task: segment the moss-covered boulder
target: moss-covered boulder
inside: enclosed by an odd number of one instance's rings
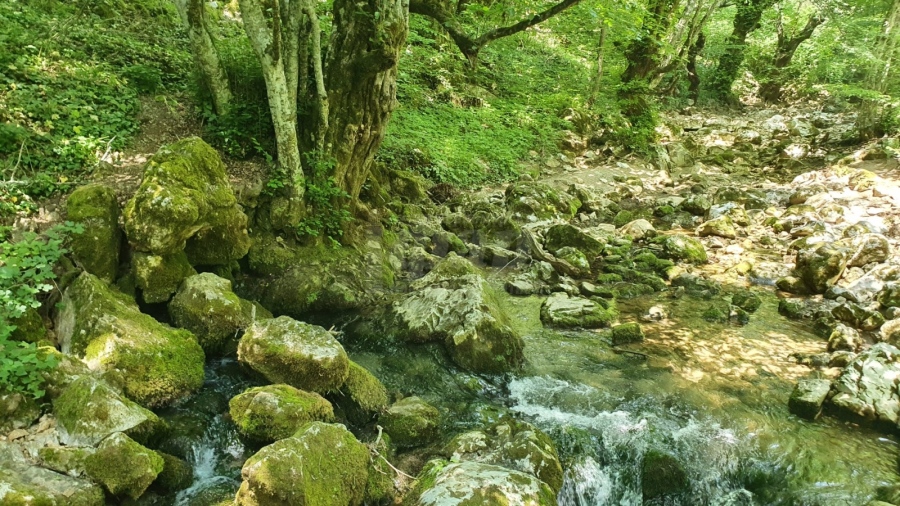
[[[640,324],[632,322],[614,326],[612,329],[612,344],[616,346],[644,341],[644,334]]]
[[[856,422],[867,422],[877,424],[893,432],[900,420],[900,387],[896,378],[900,378],[900,349],[885,343],[878,343],[858,354],[842,371],[840,375],[832,384],[833,396],[829,399],[839,413]]]
[[[440,414],[438,410],[420,398],[413,396],[402,399],[390,406],[379,418],[379,423],[383,426],[385,431],[391,438],[392,442],[400,448],[409,448],[426,445],[436,440],[439,434],[440,422]]]
[[[363,424],[370,421],[387,408],[389,401],[387,390],[380,380],[363,367],[351,360],[348,378],[340,390],[339,394],[334,396],[334,402],[351,422],[358,424]]]
[[[840,278],[843,273],[849,258],[848,250],[840,245],[832,243],[827,243],[819,246],[800,251],[797,255],[795,270],[795,276],[801,280],[807,289],[814,294],[823,293]]]
[[[506,419],[483,430],[470,431],[455,437],[447,446],[444,452],[452,462],[470,461],[496,465],[535,476],[548,485],[555,492],[559,492],[563,483],[563,471],[555,447],[548,436],[532,425],[511,419]]]
[[[38,449],[38,454],[40,465],[49,469],[65,474],[76,477],[83,476],[87,459],[96,452],[96,448],[90,447],[64,446],[50,446]]]
[[[88,273],[82,273],[65,291],[62,301],[63,308],[56,316],[56,330],[63,352],[82,357],[91,369],[105,371],[116,370],[123,376],[125,395],[148,408],[162,406],[181,398],[198,389],[203,383],[204,354],[193,334],[183,330],[173,330],[140,311],[132,299],[109,287],[100,279]]]
[[[147,162],[141,184],[135,195],[126,206],[124,214],[128,240],[136,250],[163,256],[173,255],[185,250],[192,265],[220,265],[244,257],[251,243],[247,233],[247,218],[240,208],[227,178],[225,167],[216,151],[198,137],[191,137],[163,147]]]
[[[257,308],[253,303],[241,299],[233,293],[231,282],[212,273],[202,273],[185,279],[168,305],[168,310],[174,324],[190,331],[197,337],[199,343],[207,354],[220,354],[235,350],[239,333],[244,331],[255,319],[271,318],[267,311]]]
[[[169,255],[161,256],[139,252],[135,252],[132,258],[132,273],[134,277],[136,287],[140,289],[142,299],[148,303],[155,303],[166,302],[177,290],[184,279],[197,274],[189,262],[187,256],[184,252],[179,252]]]
[[[153,483],[154,487],[158,487],[167,492],[176,492],[187,488],[191,486],[194,480],[193,471],[190,465],[185,461],[179,458],[163,452],[156,452],[163,460],[163,468]]]
[[[578,249],[586,256],[591,259],[601,254],[605,245],[605,241],[598,239],[578,228],[569,224],[559,224],[551,227],[544,233],[544,246],[549,251],[556,251],[565,247],[572,247]]]
[[[555,506],[557,502],[556,495],[548,485],[532,475],[498,466],[469,461],[449,464],[445,461],[431,461],[426,466],[405,499],[404,504],[411,506],[466,506],[470,505],[487,506]]]
[[[411,284],[412,293],[393,305],[392,312],[397,328],[397,335],[410,342],[443,341],[452,359],[462,368],[479,373],[502,373],[518,367],[523,361],[523,340],[511,327],[505,314],[496,299],[496,295],[481,274],[465,259],[451,254],[440,263],[427,275]]]
[[[788,406],[790,411],[798,416],[811,420],[816,419],[822,411],[822,407],[831,388],[831,381],[824,379],[805,379],[798,382],[793,391],[789,399]]]
[[[378,505],[397,504],[401,492],[398,487],[399,481],[395,481],[398,475],[392,464],[395,452],[389,436],[383,433],[375,442],[368,445],[373,456],[370,460],[370,464],[366,489],[365,500],[366,504]]]
[[[555,189],[546,184],[533,182],[517,182],[507,187],[505,195],[507,206],[515,219],[526,222],[559,218],[565,220],[571,219],[581,206],[580,200],[563,191]]]
[[[115,281],[119,262],[119,252],[122,234],[118,224],[119,207],[114,189],[98,184],[92,184],[77,188],[68,198],[66,204],[67,220],[84,226],[84,232],[71,237],[69,248],[76,262],[89,272],[109,283]]]
[[[11,430],[25,428],[29,426],[41,416],[41,408],[37,402],[33,397],[24,395],[20,393],[7,393],[0,392],[0,433],[5,433]]]
[[[238,348],[238,359],[274,383],[284,383],[300,389],[316,392],[325,392],[339,389],[345,382],[349,374],[349,359],[344,349],[331,333],[321,327],[296,321],[286,316],[282,316],[277,318],[257,321],[249,328],[241,339]]]
[[[708,259],[707,253],[702,243],[694,238],[679,234],[658,237],[655,241],[662,246],[662,256],[671,260],[697,264],[702,263],[706,263]]]
[[[14,506],[102,506],[106,503],[102,488],[86,480],[75,478],[44,468],[28,464],[17,447],[9,443],[0,442],[0,504]]]
[[[155,452],[141,445],[122,433],[117,433],[103,440],[99,445],[96,452],[88,457],[85,462],[85,473],[94,481],[102,485],[111,495],[121,498],[138,499],[153,482],[164,468],[164,459]]]
[[[574,297],[562,292],[557,292],[548,297],[541,307],[541,319],[545,324],[565,328],[579,327],[584,328],[597,328],[607,326],[616,319],[618,314],[612,301],[606,301],[594,300],[581,297]]]
[[[111,387],[104,381],[88,376],[83,376],[70,384],[53,403],[53,412],[56,417],[62,444],[74,446],[93,446],[114,433],[121,432],[142,440],[159,428],[161,421],[154,413],[136,404]]]
[[[243,482],[235,500],[235,506],[272,506],[281,505],[304,506],[357,506],[363,503],[368,479],[369,451],[344,426],[319,422],[313,422],[302,427],[292,436],[265,447],[246,461],[242,469]]]
[[[674,500],[674,496],[685,493],[689,487],[689,482],[686,472],[678,459],[671,455],[659,451],[651,450],[644,455],[641,472],[641,485],[644,501]]]
[[[721,216],[705,222],[698,227],[696,231],[697,235],[701,237],[716,236],[724,238],[733,239],[737,237],[737,232],[731,217],[727,216]]]
[[[554,252],[554,256],[574,267],[577,272],[573,272],[572,275],[578,277],[588,277],[590,274],[590,262],[583,252],[576,248],[568,246],[555,251]]]
[[[15,327],[10,336],[10,340],[39,344],[47,338],[47,331],[43,319],[38,311],[34,308],[28,308],[23,315],[13,319],[10,323]]]
[[[762,303],[762,299],[756,294],[747,290],[744,290],[737,292],[732,295],[731,304],[748,312],[749,313],[754,313],[758,310]]]
[[[305,424],[314,421],[331,422],[335,419],[332,406],[326,399],[315,393],[306,392],[285,384],[277,384],[251,388],[231,399],[229,403],[229,411],[232,419],[242,434],[262,442],[272,442],[289,437]]]

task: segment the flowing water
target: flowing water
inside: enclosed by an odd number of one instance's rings
[[[664,322],[643,324],[648,339],[629,353],[618,353],[610,347],[608,331],[560,332],[542,328],[539,321],[540,298],[503,298],[502,303],[525,338],[527,363],[522,373],[510,378],[481,378],[453,368],[438,345],[376,350],[348,338],[345,344],[352,358],[380,378],[390,390],[419,395],[442,410],[447,435],[488,424],[509,413],[538,425],[555,440],[565,469],[565,482],[559,497],[559,506],[629,506],[645,504],[642,499],[642,464],[647,452],[661,452],[675,457],[683,467],[690,485],[680,497],[659,504],[729,506],[762,505],[861,506],[873,497],[876,487],[896,482],[898,449],[896,439],[828,417],[810,423],[788,414],[787,400],[795,380],[810,373],[787,358],[792,352],[823,352],[825,343],[803,326],[778,316],[774,296],[763,292],[765,302],[746,327],[708,323],[697,317],[711,302],[687,297],[680,299],[649,298],[622,303],[623,321],[653,305],[664,303],[671,316]],[[204,506],[232,497],[239,484],[242,462],[258,449],[241,440],[224,414],[230,397],[255,384],[232,359],[209,363],[205,390],[184,403],[161,414],[182,434],[160,449],[187,459],[194,467],[194,486],[157,504]]]

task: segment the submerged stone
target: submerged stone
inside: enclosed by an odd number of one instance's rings
[[[637,323],[626,323],[612,327],[612,342],[613,346],[617,346],[636,342],[640,342],[644,340],[644,334],[641,326]]]
[[[689,487],[688,477],[681,463],[674,456],[657,451],[651,450],[644,455],[642,466],[641,485],[644,500],[657,500],[686,492]]]
[[[162,458],[164,463],[163,468],[154,482],[154,487],[158,486],[164,490],[170,492],[176,492],[190,487],[194,480],[193,470],[189,464],[183,460],[174,456],[161,452],[155,452]]]
[[[555,494],[549,486],[532,475],[498,466],[468,461],[449,464],[443,461],[432,461],[428,463],[405,501],[411,506],[465,506],[469,505],[490,506],[555,506],[557,503]]]
[[[76,262],[89,272],[110,283],[115,280],[119,262],[119,251],[122,233],[118,225],[119,209],[114,189],[102,185],[92,184],[77,188],[68,198],[66,202],[67,219],[84,227],[83,233],[71,236],[69,247]]]
[[[278,384],[251,388],[231,399],[229,403],[229,412],[232,419],[242,434],[259,441],[272,442],[289,437],[305,424],[314,421],[331,422],[335,419],[331,404],[318,394],[306,392],[285,384]]]
[[[409,448],[426,445],[436,440],[439,434],[440,420],[440,414],[438,410],[420,398],[413,396],[402,399],[390,406],[379,418],[379,422],[391,438],[392,442],[400,448]]]
[[[572,297],[562,292],[557,292],[548,297],[541,307],[541,320],[546,324],[561,327],[597,328],[607,326],[616,319],[617,315],[613,302],[608,302],[606,307],[595,301],[580,297]]]
[[[291,437],[283,439],[263,448],[245,462],[241,472],[243,482],[235,499],[235,506],[266,506],[273,505],[310,506],[360,506],[364,500],[368,478],[369,450],[342,425],[313,422],[302,427]]]
[[[271,382],[288,384],[296,388],[317,392],[323,392],[340,389],[349,375],[349,360],[344,349],[331,333],[321,327],[296,321],[286,316],[273,319],[258,321],[249,328],[241,339],[238,348],[238,359],[267,378]]]
[[[141,313],[134,301],[104,283],[98,278],[88,273],[82,273],[65,291],[62,301],[63,308],[56,317],[56,331],[63,352],[82,357],[91,370],[116,371],[122,374],[125,394],[140,404],[149,407],[159,407],[181,398],[198,389],[203,383],[204,354],[193,335],[185,330],[175,330],[160,323],[148,315]]]
[[[798,382],[793,391],[789,399],[788,406],[791,412],[803,418],[814,420],[819,416],[822,410],[822,406],[831,388],[831,381],[822,379],[806,379]]]
[[[861,353],[845,368],[833,384],[834,395],[830,401],[842,413],[855,420],[872,422],[894,430],[900,420],[900,395],[897,388],[900,383],[900,350],[886,343],[879,343]]]

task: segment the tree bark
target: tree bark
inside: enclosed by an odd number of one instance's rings
[[[763,12],[774,4],[776,0],[737,0],[737,11],[733,23],[733,30],[726,42],[726,48],[710,81],[710,90],[717,99],[726,103],[737,104],[737,100],[731,89],[733,84],[737,77],[744,60],[747,36],[758,28]]]
[[[255,53],[261,64],[276,140],[278,164],[288,180],[287,195],[273,205],[270,220],[275,229],[284,229],[296,223],[303,214],[303,197],[305,190],[305,180],[301,161],[297,130],[297,78],[289,79],[286,73],[284,49],[292,47],[283,40],[285,23],[290,27],[294,21],[285,22],[282,18],[283,12],[299,12],[293,9],[281,10],[278,0],[274,0],[274,8],[266,11],[261,0],[239,0],[244,27]],[[295,58],[291,55],[288,60]]]
[[[409,0],[370,0],[363,2],[352,0],[334,0],[333,27],[323,73],[328,105],[326,118],[318,117],[312,121],[312,125],[300,125],[305,132],[304,142],[316,142],[316,134],[324,131],[323,152],[334,161],[333,179],[355,202],[370,170],[376,153],[383,140],[387,123],[397,104],[397,64],[408,33]]]
[[[226,114],[233,98],[226,73],[221,65],[215,45],[208,29],[208,22],[205,7],[203,0],[175,0],[176,7],[184,25],[187,30],[192,51],[203,83],[211,95],[215,112],[220,116]]]
[[[701,82],[697,70],[696,61],[698,56],[703,50],[706,41],[705,34],[701,32],[698,36],[688,52],[688,60],[686,66],[687,74],[687,78],[689,82],[689,86],[688,93],[690,98],[695,104],[698,102]]]
[[[811,16],[802,30],[792,37],[785,36],[783,25],[779,19],[777,30],[778,40],[775,53],[773,57],[771,71],[761,86],[759,93],[761,97],[768,102],[774,103],[780,101],[782,93],[782,82],[784,78],[783,69],[789,66],[796,51],[802,43],[811,38],[817,27],[824,23],[826,19],[821,12],[817,12]]]
[[[894,0],[884,22],[882,33],[876,48],[872,64],[868,72],[866,86],[871,90],[883,95],[885,91],[897,49],[897,29],[900,24],[900,0]],[[856,126],[861,141],[865,142],[884,134],[881,128],[883,109],[883,105],[879,99],[865,99],[858,114]]]
[[[600,90],[604,67],[605,49],[605,43],[607,32],[607,26],[605,20],[602,23],[598,46],[597,68],[587,104],[589,108],[593,105]]]

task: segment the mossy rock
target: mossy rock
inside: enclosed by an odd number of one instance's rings
[[[410,448],[427,445],[438,438],[440,423],[440,414],[437,409],[418,397],[412,396],[403,399],[393,404],[379,418],[379,422],[395,444],[400,448]]]
[[[709,198],[703,195],[692,194],[681,203],[681,208],[695,216],[705,216],[709,213],[712,203]]]
[[[363,424],[370,421],[387,408],[389,401],[387,390],[380,380],[367,370],[351,360],[348,377],[340,390],[339,395],[335,396],[335,402],[353,423]]]
[[[190,331],[197,337],[199,343],[207,354],[220,354],[235,351],[237,344],[237,338],[252,322],[253,304],[240,298],[232,292],[231,282],[212,273],[202,273],[185,279],[176,294],[168,304],[169,313],[175,325]],[[260,313],[259,318],[268,316]]]
[[[153,485],[162,489],[168,492],[175,492],[186,489],[191,486],[194,480],[193,471],[190,465],[185,461],[169,454],[161,452],[156,452],[162,459],[164,463],[162,470],[157,477]]]
[[[87,459],[96,452],[96,448],[90,447],[64,446],[58,447],[43,447],[38,450],[38,457],[42,466],[60,473],[75,476],[83,475]]]
[[[612,303],[607,303],[609,307],[604,307],[599,300],[594,300],[578,297],[573,297],[561,292],[557,292],[548,297],[541,307],[541,321],[549,325],[566,328],[578,327],[583,328],[597,328],[607,326],[616,319],[618,313]]]
[[[243,482],[235,498],[235,506],[289,505],[296,506],[360,506],[364,500],[368,481],[369,451],[344,426],[319,422],[313,422],[302,427],[292,436],[265,447],[246,461],[242,469]]]
[[[427,275],[411,284],[412,293],[395,303],[390,311],[395,334],[404,340],[414,342],[443,340],[452,359],[462,368],[476,373],[502,373],[519,367],[524,360],[522,338],[509,324],[508,318],[498,303],[496,293],[471,263],[453,253],[441,262]]]
[[[122,432],[142,441],[161,427],[162,422],[154,413],[138,405],[110,386],[104,381],[88,376],[83,376],[70,384],[53,403],[53,412],[56,417],[61,440],[65,445],[80,446],[93,446],[114,433]]]
[[[579,249],[568,246],[555,251],[554,255],[558,258],[566,262],[576,268],[580,277],[586,277],[590,275],[590,262],[586,256]]]
[[[701,242],[696,239],[680,234],[659,237],[653,241],[662,246],[664,257],[672,260],[695,264],[704,263],[708,261],[707,253]]]
[[[103,490],[98,486],[86,480],[75,478],[40,467],[28,464],[24,459],[19,448],[11,443],[0,442],[0,501],[5,506],[102,506],[106,504]]]
[[[799,299],[780,299],[778,306],[778,312],[787,318],[797,320],[804,318],[807,312],[805,303]]]
[[[46,346],[38,348],[40,356],[44,357],[52,356],[57,364],[55,368],[42,372],[42,376],[44,381],[43,386],[46,392],[48,400],[52,400],[56,398],[74,381],[84,376],[91,375],[95,375],[82,360],[69,354],[63,354],[54,347]]]
[[[589,258],[593,258],[601,254],[606,243],[588,234],[577,227],[567,224],[559,224],[551,227],[544,233],[544,246],[549,251],[556,251],[565,247],[572,247],[577,249]]]
[[[87,271],[110,283],[116,279],[119,262],[119,253],[122,234],[118,224],[119,209],[115,193],[112,188],[97,184],[78,187],[68,198],[66,202],[67,219],[84,227],[83,233],[73,235],[70,239],[69,247],[75,261]]]
[[[229,412],[232,419],[242,434],[262,442],[272,442],[289,437],[305,424],[314,421],[331,422],[335,419],[331,403],[318,394],[306,392],[285,384],[278,384],[251,388],[231,399],[229,403]]]
[[[531,182],[517,182],[507,187],[505,195],[508,209],[512,212],[515,218],[525,221],[530,221],[534,219],[543,220],[555,218],[566,220],[571,219],[581,206],[581,201],[565,192],[557,190],[546,184]]]
[[[762,299],[755,293],[748,291],[741,291],[732,295],[731,303],[749,313],[754,313],[758,310],[762,303]]]
[[[704,310],[701,316],[705,320],[712,323],[724,323],[728,321],[730,317],[730,311],[728,306],[721,304],[712,304]]]
[[[134,276],[136,287],[141,289],[142,299],[148,303],[154,303],[167,302],[185,279],[197,274],[183,251],[171,255],[161,256],[137,252],[132,257],[132,272]]]
[[[240,209],[226,175],[225,167],[215,150],[197,137],[190,137],[161,148],[147,163],[141,184],[135,195],[127,204],[124,213],[126,230],[130,243],[137,250],[160,256],[167,256],[186,251],[193,265],[215,265],[224,264],[245,256],[250,246],[247,230],[247,217]]]
[[[397,504],[400,492],[395,481],[397,473],[393,467],[394,451],[390,438],[387,434],[382,433],[377,441],[368,445],[377,455],[373,455],[370,461],[365,497],[366,504],[378,505]]]
[[[0,433],[6,433],[14,429],[22,429],[28,427],[41,416],[41,409],[38,403],[33,397],[19,393],[0,393]]]
[[[204,355],[193,334],[183,330],[173,330],[140,311],[133,300],[106,285],[102,280],[88,273],[82,273],[65,291],[62,301],[63,308],[56,316],[56,331],[63,351],[83,358],[92,370],[119,371],[124,379],[124,391],[127,396],[145,407],[160,407],[183,397],[200,388],[204,377]]]
[[[238,359],[274,383],[284,383],[300,389],[316,392],[325,392],[339,389],[345,382],[349,374],[349,360],[344,349],[331,333],[321,327],[296,321],[286,316],[282,316],[278,318],[258,321],[249,328],[241,339],[238,348]]]
[[[724,238],[733,239],[737,237],[737,231],[730,216],[721,216],[705,222],[698,227],[696,231],[697,235],[701,237],[716,236]]]
[[[416,481],[404,502],[407,506],[507,506],[516,505],[539,506],[556,506],[557,502],[556,495],[548,485],[532,475],[498,466],[468,461],[454,463],[438,460],[429,462]]]
[[[620,345],[644,341],[644,334],[641,326],[637,323],[626,323],[612,327],[612,342],[613,346],[618,346]]]
[[[832,243],[828,243],[798,252],[796,261],[795,274],[804,284],[808,291],[815,294],[823,293],[838,280],[843,273],[849,259],[849,254],[847,249]]]
[[[14,341],[24,342],[38,344],[45,340],[47,336],[47,331],[42,317],[35,308],[28,308],[23,315],[17,318],[13,319],[10,323],[16,327],[10,335],[10,339]]]
[[[535,476],[548,485],[554,492],[558,492],[563,484],[563,472],[555,446],[549,436],[530,424],[507,418],[482,430],[470,431],[455,437],[442,452],[453,462],[470,461],[501,466]]]
[[[689,487],[689,481],[686,473],[681,463],[673,455],[651,450],[644,455],[642,466],[641,486],[644,500],[657,500],[681,494],[687,491]]]
[[[121,498],[138,499],[153,482],[164,468],[164,459],[155,452],[139,444],[124,434],[118,433],[103,440],[98,447],[96,452],[85,460],[85,472],[91,479],[100,484],[112,495]]]

